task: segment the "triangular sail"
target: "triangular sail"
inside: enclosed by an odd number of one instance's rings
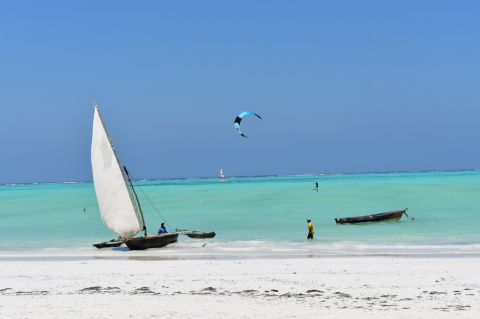
[[[220,174],[222,181],[225,181],[225,178],[222,170],[221,168]]]
[[[116,155],[112,144],[98,110],[96,106],[95,109],[92,139],[91,156],[94,184],[102,220],[107,227],[114,232],[123,237],[129,239],[135,236],[143,228],[140,221],[133,204],[131,195],[119,162]]]

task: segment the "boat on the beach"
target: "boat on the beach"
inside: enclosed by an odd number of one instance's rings
[[[176,242],[179,234],[178,232],[148,236],[143,214],[137,195],[133,186],[132,180],[127,170],[121,163],[107,129],[96,104],[94,103],[95,110],[93,128],[91,154],[93,177],[95,190],[103,223],[111,230],[117,234],[122,238],[129,249],[134,250],[162,247],[168,244]],[[144,231],[144,237],[140,237],[134,238],[140,231]]]
[[[391,220],[398,220],[402,217],[404,213],[406,214],[407,207],[406,209],[391,211],[380,213],[368,215],[359,216],[351,217],[347,217],[335,218],[336,224],[351,224],[358,223],[373,222]]]

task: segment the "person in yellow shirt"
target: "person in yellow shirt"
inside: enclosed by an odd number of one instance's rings
[[[308,232],[309,230],[308,234],[307,239],[313,239],[313,236],[314,232],[313,227],[311,221],[311,219],[307,219],[308,225]]]

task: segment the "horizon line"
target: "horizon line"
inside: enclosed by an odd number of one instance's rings
[[[425,170],[403,171],[391,171],[369,172],[336,173],[323,173],[301,174],[296,174],[274,175],[271,174],[267,175],[255,175],[233,176],[229,176],[229,178],[244,178],[267,177],[282,177],[305,176],[317,176],[340,175],[350,175],[373,174],[390,174],[413,173],[421,173],[444,172],[455,172],[472,171],[476,171],[480,170],[476,168],[471,168],[469,169],[460,169],[438,170]],[[18,183],[0,183],[0,185],[30,185],[41,184],[82,183],[93,183],[93,179],[89,181],[69,181],[47,182],[40,182]],[[161,178],[145,179],[147,178],[136,179],[136,181],[144,181],[167,180],[177,180],[200,179],[213,179],[222,178],[219,176],[217,177],[212,176],[208,177],[201,177],[165,178]]]

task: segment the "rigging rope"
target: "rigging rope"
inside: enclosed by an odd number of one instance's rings
[[[409,217],[407,213],[406,212],[405,210],[404,214],[406,215],[407,219],[408,220],[412,221],[416,218],[413,218]]]
[[[131,174],[129,174],[137,186],[142,192],[154,208],[167,225],[170,229],[172,233],[173,231],[173,230],[171,226],[170,226],[166,220],[160,213],[148,197],[145,193],[141,188],[137,182],[133,177]]]

